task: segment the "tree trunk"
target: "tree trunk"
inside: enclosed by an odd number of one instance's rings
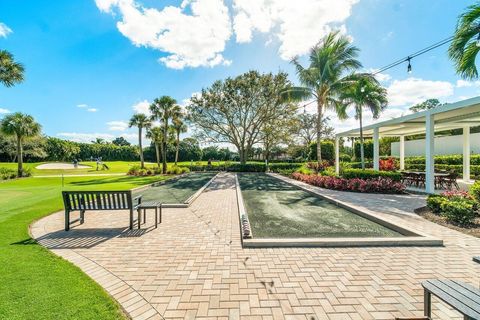
[[[17,173],[19,178],[23,176],[23,149],[22,142],[20,137],[17,137],[17,151],[18,167],[18,171]]]
[[[317,135],[317,162],[320,163],[322,162],[321,149],[321,140],[322,142],[321,135],[322,120],[323,114],[322,115],[323,110],[322,105],[320,98],[318,98],[317,103],[317,121],[316,125]]]
[[[362,116],[362,112],[360,108],[359,113],[360,132],[360,146],[361,164],[362,170],[365,170],[365,166],[364,147],[363,131]]]
[[[180,133],[181,132],[177,131],[176,147],[175,160],[175,166],[177,165],[179,152],[179,147],[180,137]]]
[[[167,170],[167,156],[166,151],[167,153],[167,139],[168,127],[168,123],[166,122],[164,126],[164,134],[162,144],[162,151],[163,155],[162,162],[162,173],[165,174],[166,174]]]
[[[245,149],[241,148],[238,148],[240,160],[240,162],[242,165],[246,164],[245,154],[245,152],[246,154]]]
[[[158,142],[155,142],[156,159],[157,161],[157,167],[160,168],[160,154]]]
[[[144,158],[143,154],[142,139],[142,129],[143,128],[139,127],[139,149],[140,153],[141,167],[143,170],[144,166]]]

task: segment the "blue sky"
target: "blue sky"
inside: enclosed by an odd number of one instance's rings
[[[216,80],[254,69],[266,72],[283,70],[289,73],[292,81],[296,82],[294,71],[288,60],[294,54],[302,55],[329,30],[339,28],[352,37],[353,43],[361,49],[360,59],[367,70],[378,68],[453,34],[457,16],[472,2],[460,0],[357,0],[317,0],[277,1],[209,0],[170,1],[148,0],[95,0],[71,1],[1,0],[0,5],[0,48],[10,51],[26,67],[26,82],[11,88],[0,87],[0,113],[20,111],[31,114],[41,123],[46,134],[63,138],[87,141],[97,136],[107,138],[122,135],[135,142],[135,130],[125,129],[125,123],[135,110],[141,110],[154,98],[163,95],[171,95],[180,103]],[[479,95],[480,83],[459,81],[449,60],[444,46],[412,60],[413,74],[407,74],[405,65],[389,70],[380,78],[389,92],[390,106],[381,119],[386,119],[404,114],[411,104],[429,98],[437,97],[442,101],[453,101]],[[356,125],[354,118],[341,123],[332,117],[338,132]]]

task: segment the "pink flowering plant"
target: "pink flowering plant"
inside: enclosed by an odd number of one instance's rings
[[[329,176],[311,175],[299,173],[292,173],[292,177],[297,180],[316,186],[324,188],[343,191],[347,191],[367,193],[403,193],[406,187],[400,182],[393,181],[392,179],[380,177],[371,179],[361,179],[357,178],[347,179],[341,177]]]

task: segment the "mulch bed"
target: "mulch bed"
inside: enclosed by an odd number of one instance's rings
[[[448,221],[444,218],[431,212],[428,207],[421,207],[423,208],[415,209],[415,213],[428,220],[438,224],[463,233],[469,235],[480,238],[480,217],[478,217],[474,220],[472,224],[467,226],[454,223]]]

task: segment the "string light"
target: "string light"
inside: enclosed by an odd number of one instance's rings
[[[412,73],[411,58],[409,57],[408,56],[407,60],[408,62],[407,71],[410,75]]]

